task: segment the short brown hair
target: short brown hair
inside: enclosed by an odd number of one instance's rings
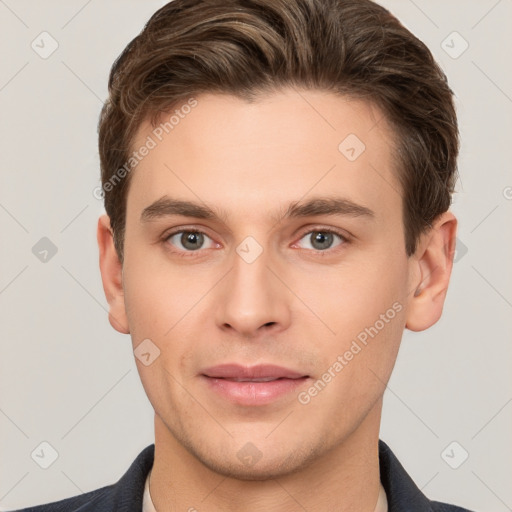
[[[122,263],[126,213],[126,198],[131,175],[126,167],[134,137],[143,120],[149,119],[154,127],[161,115],[179,102],[203,92],[226,93],[251,101],[259,94],[269,93],[288,86],[322,90],[372,101],[383,110],[396,138],[397,175],[402,189],[403,219],[407,256],[414,254],[419,236],[430,228],[433,220],[450,207],[456,179],[459,139],[453,95],[446,78],[427,47],[404,27],[388,10],[369,0],[173,0],[157,11],[148,21],[139,35],[132,40],[113,64],[109,78],[109,96],[102,109],[98,127],[102,186],[106,211],[110,218],[117,253]]]

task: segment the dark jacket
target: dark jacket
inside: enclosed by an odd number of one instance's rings
[[[80,495],[55,502],[27,508],[17,511],[18,512],[141,512],[145,480],[153,464],[154,456],[154,444],[150,444],[139,454],[125,473],[116,483]],[[383,441],[379,439],[379,457],[381,482],[386,492],[388,504],[388,512],[472,512],[463,508],[430,500],[420,491],[391,450]]]

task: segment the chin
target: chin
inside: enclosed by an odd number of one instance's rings
[[[320,447],[312,447],[309,451],[305,449],[303,444],[295,447],[282,444],[274,445],[268,442],[260,449],[250,442],[245,443],[241,448],[227,447],[219,448],[218,446],[205,451],[193,446],[188,447],[189,451],[208,469],[226,477],[247,481],[263,481],[278,478],[298,472],[305,467],[309,466],[321,451]]]
[[[287,459],[275,460],[259,461],[253,465],[245,465],[238,462],[226,462],[226,460],[212,459],[200,459],[203,464],[211,470],[223,476],[239,480],[248,481],[264,481],[282,477],[299,471],[302,467],[307,465],[306,461],[292,460]]]

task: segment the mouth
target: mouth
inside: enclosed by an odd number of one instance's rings
[[[238,405],[253,406],[269,404],[290,394],[300,386],[310,379],[310,376],[284,367],[273,365],[260,365],[249,367],[236,364],[225,364],[208,368],[202,371],[200,376],[207,385],[209,391]]]
[[[216,378],[222,378],[225,380],[229,380],[235,382],[271,382],[277,380],[283,379],[288,377],[281,377],[275,378],[271,377],[253,378],[235,378],[217,377],[213,377]]]
[[[245,381],[264,382],[280,379],[297,379],[309,376],[288,368],[280,366],[268,364],[262,364],[250,367],[245,366],[233,363],[219,365],[205,369],[202,373],[204,376],[214,378],[221,378],[229,380]]]

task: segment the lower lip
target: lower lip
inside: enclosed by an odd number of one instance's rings
[[[211,390],[235,403],[239,405],[248,405],[252,406],[269,404],[282,397],[295,391],[306,382],[310,378],[306,377],[295,379],[282,378],[273,381],[261,382],[239,382],[221,378],[217,378],[202,376]]]

